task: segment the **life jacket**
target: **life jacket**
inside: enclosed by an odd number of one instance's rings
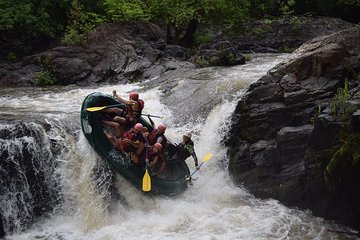
[[[139,140],[141,142],[145,142],[144,136],[135,134],[134,130],[132,129],[128,131],[127,131],[122,135],[121,139],[127,138],[128,139],[132,141],[136,141]],[[123,150],[127,152],[134,152],[136,151],[136,147],[128,143],[122,143],[120,139],[120,144],[122,144]]]
[[[127,114],[131,114],[132,115],[136,118],[138,118],[142,115],[141,114],[144,107],[144,100],[140,99],[136,100],[134,100],[138,103],[139,109],[137,110],[132,109],[131,105],[128,105],[127,108]]]
[[[192,155],[191,154],[188,150],[187,150],[185,146],[188,145],[192,145],[190,146],[194,147],[194,144],[192,140],[189,140],[189,142],[185,144],[181,143],[177,145],[178,155],[178,157],[184,160]]]
[[[158,137],[162,137],[163,139],[164,140],[160,143],[163,145],[165,145],[167,143],[167,139],[163,133],[159,133],[158,129],[156,129],[152,131],[149,135],[149,141],[150,145],[154,145],[157,141],[157,140]],[[162,146],[164,147],[166,146]]]
[[[157,157],[158,157],[158,161],[157,164],[158,164],[164,161],[160,152],[161,151],[156,152],[152,149],[154,148],[150,148],[148,154],[149,162],[155,161],[153,160]],[[145,153],[143,156],[144,160],[146,157]]]

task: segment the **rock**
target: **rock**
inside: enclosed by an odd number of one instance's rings
[[[235,46],[229,41],[219,41],[221,42],[217,42],[200,46],[200,52],[198,57],[203,59],[210,63],[211,65],[220,66],[232,66],[242,64],[246,63],[245,62],[245,56],[243,56],[240,52],[236,50]]]
[[[232,117],[231,134],[225,139],[225,143],[228,147],[229,165],[229,170],[235,182],[244,186],[257,196],[266,198],[271,197],[279,200],[286,205],[310,209],[315,214],[357,228],[360,221],[360,203],[351,200],[360,195],[360,191],[356,190],[350,191],[351,185],[344,185],[343,193],[338,196],[332,196],[324,183],[323,177],[324,166],[320,169],[319,157],[324,156],[325,152],[339,145],[339,132],[342,127],[344,117],[350,113],[351,119],[351,125],[354,131],[358,131],[360,102],[358,98],[360,84],[358,80],[360,73],[360,46],[358,42],[360,38],[360,27],[355,27],[309,41],[291,54],[288,61],[278,65],[249,87],[246,93],[238,104]],[[344,205],[355,210],[356,215],[346,211],[342,212]],[[337,115],[332,112],[334,101],[339,107]],[[348,90],[337,91],[345,85],[345,78],[348,82]],[[336,94],[338,99],[333,99]]]
[[[352,114],[351,119],[351,125],[353,130],[359,133],[360,133],[360,110],[358,110]]]
[[[187,59],[187,50],[179,46],[172,45],[167,47],[165,43],[165,37],[163,31],[156,25],[146,22],[130,22],[125,24],[105,24],[97,27],[89,37],[86,43],[75,46],[59,46],[42,53],[26,57],[22,63],[0,65],[0,82],[5,86],[14,86],[37,85],[36,76],[38,72],[43,71],[51,73],[56,79],[58,84],[66,85],[75,83],[80,84],[88,84],[107,81],[124,83],[154,78],[167,71],[180,70],[187,67],[194,68],[193,64],[185,64],[178,60],[169,56],[169,53],[173,54],[179,59]]]

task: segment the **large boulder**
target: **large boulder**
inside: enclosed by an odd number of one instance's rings
[[[325,158],[328,163],[330,157],[323,157],[343,142],[339,142],[339,135],[344,127],[344,117],[350,112],[351,125],[345,128],[357,130],[359,125],[360,93],[359,89],[360,63],[360,27],[355,27],[329,35],[314,39],[304,44],[291,55],[287,61],[277,66],[256,82],[250,86],[245,95],[238,104],[232,118],[231,135],[224,141],[229,149],[229,170],[235,182],[243,185],[257,196],[278,199],[287,205],[310,209],[316,215],[335,220],[339,222],[360,229],[360,202],[350,199],[359,199],[360,193],[359,188],[353,188],[354,182],[342,186],[342,191],[331,192],[325,183],[323,174],[325,166],[319,159]],[[340,106],[340,110],[334,110],[334,96],[339,95],[338,89],[348,84],[346,94],[348,103],[347,110]],[[349,208],[356,212],[350,214]],[[339,115],[333,112],[338,111]]]
[[[39,54],[25,57],[21,63],[11,63],[0,65],[0,84],[9,86],[25,85],[35,85],[39,83],[38,78],[39,74],[44,72],[49,73],[55,83],[64,85],[73,83],[86,84],[107,81],[124,83],[154,78],[168,71],[184,68],[192,68],[195,66],[188,62],[183,62],[176,59],[184,59],[185,53],[179,53],[179,51],[169,51],[169,47],[166,47],[164,33],[158,26],[147,22],[130,22],[125,24],[105,24],[98,27],[92,32],[85,43],[74,46],[59,46]],[[169,68],[169,65],[177,67]],[[176,49],[173,45],[172,49]]]

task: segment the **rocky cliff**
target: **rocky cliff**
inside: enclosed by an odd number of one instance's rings
[[[287,61],[277,66],[250,87],[244,97],[238,104],[232,119],[231,134],[224,142],[229,148],[229,170],[235,182],[243,185],[258,197],[274,198],[289,206],[295,206],[305,209],[310,209],[315,215],[336,220],[341,223],[360,229],[360,193],[359,189],[360,169],[359,165],[360,151],[359,131],[360,99],[360,27],[355,27],[311,40],[292,53]]]

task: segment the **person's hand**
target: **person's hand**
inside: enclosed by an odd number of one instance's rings
[[[116,91],[117,90],[114,90],[112,91],[114,98],[117,93],[116,92]]]
[[[123,141],[121,142],[130,143],[131,141],[131,140],[126,138],[121,140]]]
[[[196,170],[200,170],[200,166],[195,166],[196,168]]]

